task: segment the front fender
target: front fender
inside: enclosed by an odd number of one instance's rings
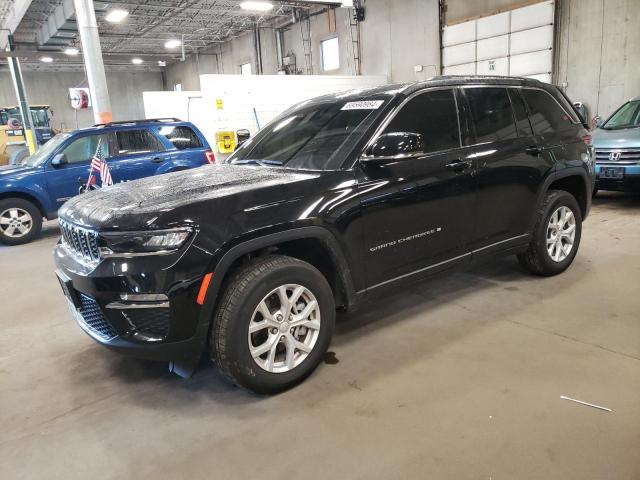
[[[9,186],[4,185],[0,185],[0,198],[5,198],[16,197],[28,200],[34,203],[40,210],[44,217],[51,220],[57,216],[57,210],[56,205],[51,202],[48,192],[40,184],[34,184],[27,186],[18,184]]]

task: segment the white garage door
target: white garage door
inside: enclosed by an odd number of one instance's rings
[[[480,75],[521,76],[535,78],[545,82],[551,83],[553,62],[554,1],[544,1],[539,3],[470,21],[444,27],[443,34],[443,74],[448,75]]]

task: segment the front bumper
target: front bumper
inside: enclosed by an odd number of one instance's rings
[[[596,188],[602,190],[631,191],[640,191],[640,165],[629,165],[601,164],[597,163],[595,168],[596,178]],[[624,173],[623,178],[617,179],[601,178],[601,169],[607,167],[618,167],[624,169]]]
[[[72,315],[81,328],[97,342],[121,353],[151,360],[170,361],[191,361],[199,358],[205,346],[210,320],[196,300],[205,268],[211,259],[200,250],[187,247],[183,250],[170,255],[133,258],[111,258],[103,260],[95,267],[84,265],[62,242],[53,249],[58,277],[61,282]]]

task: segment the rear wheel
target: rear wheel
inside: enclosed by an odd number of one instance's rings
[[[518,255],[519,261],[527,270],[536,275],[549,276],[558,274],[567,269],[575,257],[580,243],[582,220],[581,212],[576,200],[569,192],[557,190],[553,190],[548,192],[538,214],[538,218],[528,250]]]
[[[323,275],[312,265],[294,258],[283,256],[268,256],[254,261],[233,274],[226,287],[216,313],[210,341],[211,356],[223,374],[235,383],[259,393],[274,393],[290,388],[303,380],[317,367],[328,347],[333,333],[335,321],[335,306],[331,289]]]
[[[26,200],[18,198],[11,198],[0,200],[0,242],[9,245],[15,245],[27,243],[31,241],[40,233],[42,225],[42,216],[38,208],[32,203]]]

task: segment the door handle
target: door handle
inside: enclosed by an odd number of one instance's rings
[[[165,158],[161,157],[154,157],[152,160],[153,163],[161,163],[165,161]]]
[[[445,165],[446,168],[453,170],[457,172],[463,171],[471,167],[472,163],[472,160],[467,160],[457,159]]]
[[[526,147],[525,152],[526,154],[534,156],[538,156],[542,154],[542,149],[537,146],[534,145]]]

